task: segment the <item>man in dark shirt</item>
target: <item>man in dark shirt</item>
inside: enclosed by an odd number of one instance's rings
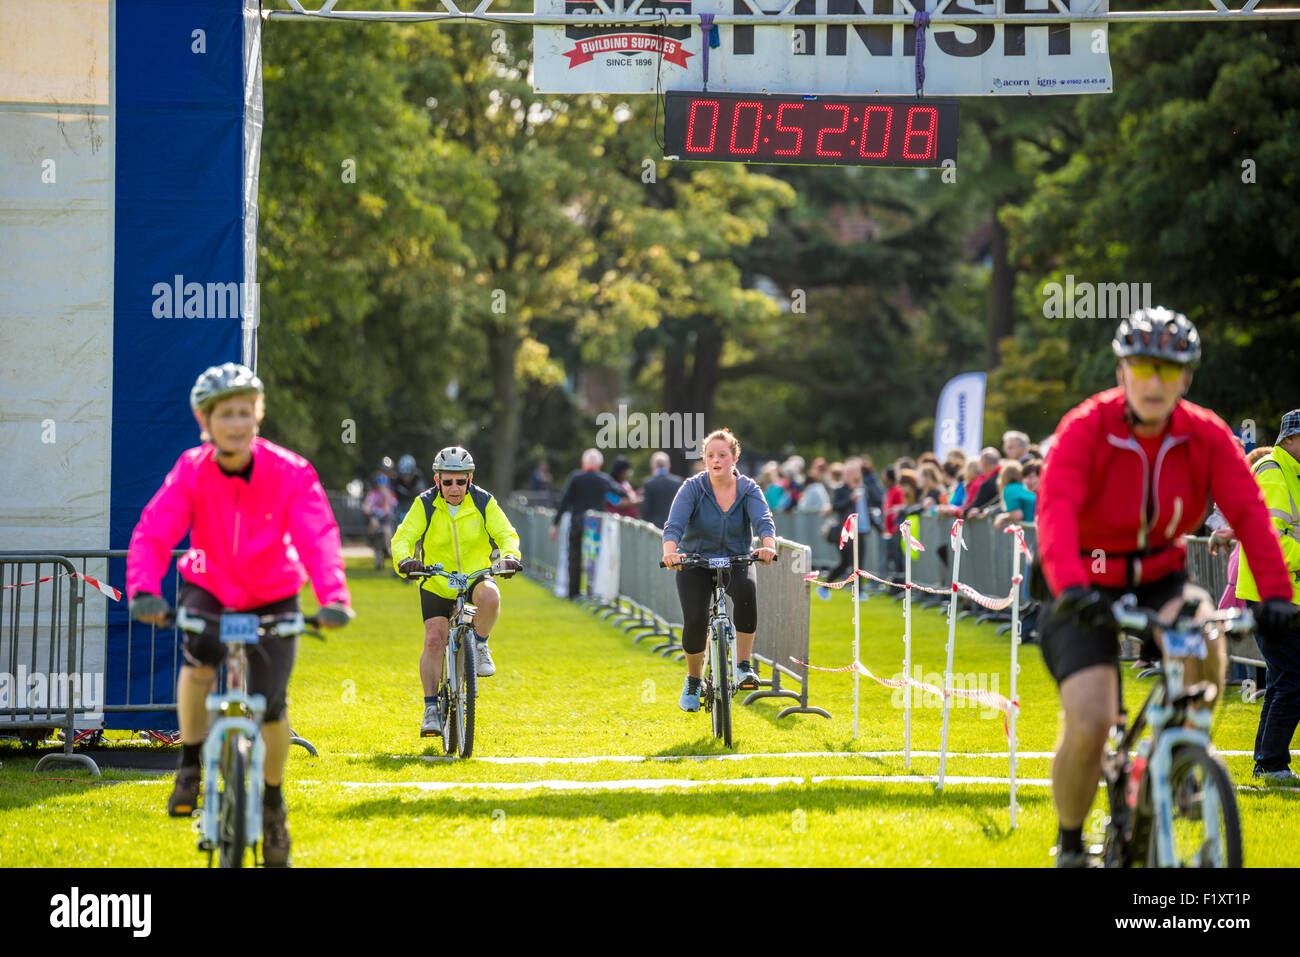
[[[598,450],[592,447],[582,454],[582,468],[571,473],[566,482],[549,535],[552,540],[557,539],[559,522],[566,511],[572,514],[568,546],[568,582],[569,598],[576,598],[581,592],[580,586],[583,527],[583,513],[589,510],[603,512],[608,501],[614,504],[628,496],[610,476],[600,471],[604,455]]]
[[[662,529],[666,523],[672,502],[683,482],[683,477],[670,473],[670,458],[665,452],[659,451],[651,456],[652,477],[645,482],[642,492],[643,498],[640,508],[639,517],[644,521],[649,522]]]

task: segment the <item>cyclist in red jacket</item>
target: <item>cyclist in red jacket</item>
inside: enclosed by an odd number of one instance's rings
[[[1112,344],[1117,360],[1117,387],[1093,396],[1065,415],[1041,477],[1038,525],[1042,572],[1055,599],[1043,626],[1042,655],[1060,690],[1064,720],[1052,768],[1053,791],[1060,827],[1057,867],[1086,867],[1091,863],[1082,846],[1082,825],[1096,793],[1107,735],[1115,721],[1118,696],[1118,641],[1110,605],[1124,593],[1135,592],[1139,605],[1158,610],[1162,618],[1173,618],[1186,597],[1199,601],[1198,617],[1213,614],[1216,604],[1204,590],[1188,584],[1184,537],[1203,523],[1211,497],[1237,531],[1252,567],[1262,568],[1258,622],[1262,630],[1283,627],[1294,612],[1290,579],[1261,494],[1228,427],[1216,414],[1183,399],[1201,352],[1197,329],[1184,315],[1159,307],[1139,310],[1120,324]],[[1207,679],[1222,691],[1226,657],[1222,640],[1210,641],[1206,661],[1185,660],[1188,684]]]

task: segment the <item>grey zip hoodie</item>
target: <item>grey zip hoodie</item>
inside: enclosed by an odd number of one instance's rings
[[[775,537],[775,527],[771,512],[758,483],[732,469],[738,484],[736,501],[725,514],[719,505],[707,471],[695,475],[683,482],[673,501],[663,535],[664,541],[677,541],[679,552],[698,553],[712,557],[743,555],[751,552],[751,537],[756,533],[760,538]]]

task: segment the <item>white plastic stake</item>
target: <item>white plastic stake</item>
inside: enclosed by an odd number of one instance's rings
[[[1008,719],[1009,746],[1010,828],[1015,830],[1017,823],[1016,783],[1017,717],[1018,713],[1017,692],[1017,679],[1020,669],[1018,662],[1018,651],[1021,641],[1021,625],[1019,611],[1021,592],[1021,528],[1012,524],[1007,531],[1014,536],[1012,577],[1013,585],[1012,617],[1011,624],[1010,705]]]
[[[959,571],[961,552],[963,546],[961,520],[957,518],[954,522],[955,533],[951,538],[951,550],[953,554],[952,587],[948,619],[949,629],[947,648],[947,658],[944,682],[944,693],[942,705],[942,723],[940,759],[937,788],[942,791],[944,785],[949,725],[956,624],[958,595],[956,584],[959,580]]]
[[[900,544],[904,553],[905,565],[905,587],[903,599],[904,629],[904,643],[905,647],[903,676],[905,682],[911,673],[910,654],[910,645],[912,614],[911,610],[912,558],[912,550],[907,543],[907,539],[900,537]],[[904,749],[905,755],[905,769],[910,772],[911,766],[910,761],[911,703],[914,689],[909,685],[904,685],[905,735]]]
[[[850,586],[853,590],[854,614],[853,618],[854,624],[853,652],[854,672],[854,723],[853,740],[857,739],[859,731],[859,706],[860,674],[857,666],[860,661],[860,648],[859,581],[858,540],[859,530],[856,520],[853,524],[852,540],[853,558],[853,573]]]

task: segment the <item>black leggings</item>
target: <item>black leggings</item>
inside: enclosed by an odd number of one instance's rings
[[[272,723],[285,718],[287,686],[295,658],[297,635],[286,637],[262,637],[258,644],[248,646],[247,654],[248,668],[246,691],[249,695],[262,694],[266,699],[265,723]],[[225,647],[211,628],[201,635],[184,633],[183,657],[188,665],[220,667],[225,659]],[[210,593],[193,583],[185,582],[178,598],[177,605],[207,616],[218,616],[224,611],[220,601]],[[277,615],[298,612],[299,606],[297,594],[247,611],[259,615]]]
[[[682,648],[688,654],[696,654],[705,651],[708,619],[712,592],[712,572],[707,569],[694,568],[677,571],[676,582],[683,613]],[[757,626],[756,577],[753,566],[748,566],[743,574],[738,569],[723,573],[731,578],[725,590],[732,600],[734,609],[732,617],[737,633],[754,633]]]

